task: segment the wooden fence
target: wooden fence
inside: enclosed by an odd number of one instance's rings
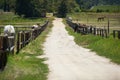
[[[31,27],[19,27],[22,28],[26,28],[24,29],[22,29],[18,30],[19,28],[17,28],[16,37],[18,38],[16,38],[13,36],[9,36],[1,35],[0,38],[0,70],[3,70],[7,62],[7,58],[8,54],[9,53],[13,54],[14,53],[15,45],[16,47],[16,52],[17,54],[20,50],[21,49],[25,46],[31,41],[35,39],[40,35],[43,30],[44,32],[44,30],[47,26],[49,22],[50,21],[46,21],[45,24],[37,28],[33,29]],[[25,30],[27,28],[29,29]]]
[[[76,32],[86,35],[84,34],[89,34],[98,35],[102,37],[106,37],[107,38],[108,37],[107,30],[106,29],[98,28],[97,28],[93,26],[89,26],[81,24],[73,23],[71,19],[69,20],[67,17],[66,21],[69,26],[73,28],[74,32]]]
[[[44,32],[44,30],[48,24],[48,20],[43,26],[36,28],[32,30],[23,30],[18,32],[17,37],[17,53],[18,53],[20,49],[21,49],[25,46],[31,41],[35,39],[40,35],[43,30]]]
[[[8,36],[0,36],[0,70],[3,70],[7,62],[7,56],[8,42]]]
[[[114,38],[118,37],[116,38],[120,39],[120,30],[113,30],[113,38]]]

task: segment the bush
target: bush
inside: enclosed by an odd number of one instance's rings
[[[96,11],[97,13],[102,12],[104,11],[100,9],[97,9]]]
[[[81,12],[80,8],[78,7],[77,7],[73,10],[76,12]]]

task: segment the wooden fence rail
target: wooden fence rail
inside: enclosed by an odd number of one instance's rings
[[[44,30],[47,26],[49,22],[50,21],[46,21],[45,24],[37,28],[33,29],[30,27],[19,27],[22,28],[29,28],[27,30],[23,29],[17,30],[16,35],[17,38],[16,38],[13,36],[3,36],[5,35],[0,36],[0,70],[3,70],[7,62],[7,57],[8,53],[14,53],[14,49],[16,44],[16,53],[17,53],[25,46],[31,41],[35,39],[40,35],[43,30],[44,32]],[[0,27],[1,30],[3,27]],[[17,29],[19,29],[18,27]]]
[[[74,32],[76,32],[86,35],[84,34],[89,34],[98,35],[102,37],[106,37],[107,39],[108,33],[107,35],[107,30],[106,29],[98,28],[91,26],[89,26],[81,24],[73,23],[70,19],[69,21],[68,17],[66,21],[68,25],[74,29]]]
[[[37,28],[30,30],[25,31],[27,30],[22,31],[24,30],[18,32],[17,35],[18,35],[17,38],[17,54],[20,50],[21,49],[25,46],[31,41],[35,39],[40,35],[43,30],[44,32],[44,30],[47,26],[48,24],[48,20],[44,25]]]

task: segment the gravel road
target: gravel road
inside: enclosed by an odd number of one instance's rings
[[[120,80],[120,65],[117,65],[111,62],[110,61],[110,60],[100,56],[96,55],[96,53],[82,47],[77,45],[74,41],[74,37],[69,35],[67,31],[65,30],[65,26],[62,22],[62,19],[60,18],[56,18],[53,22],[53,26],[52,30],[49,34],[47,38],[45,43],[44,44],[44,53],[45,53],[44,57],[46,57],[49,59],[45,62],[49,65],[50,72],[48,76],[48,80]]]

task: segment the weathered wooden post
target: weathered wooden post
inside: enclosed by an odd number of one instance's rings
[[[20,42],[19,45],[20,43],[19,47],[21,47],[19,49],[23,48],[22,47],[22,34],[21,30],[19,34],[20,38]]]
[[[8,36],[4,36],[3,39],[3,44],[4,42],[3,47],[4,52],[7,48],[8,50]]]
[[[109,18],[108,19],[108,36],[109,34],[109,29],[110,25]]]
[[[99,28],[97,28],[97,35],[99,35]]]
[[[102,33],[101,32],[102,32],[100,28],[100,35],[100,37]]]
[[[92,26],[90,26],[90,33],[92,33]]]
[[[93,28],[94,30],[93,34],[96,35],[96,28],[95,27]]]
[[[118,39],[120,39],[120,31],[118,31]]]
[[[0,36],[0,47],[1,45],[0,54],[0,70],[4,70],[5,65],[6,67],[7,59],[7,54],[8,42],[8,37],[6,36]]]
[[[5,67],[7,62],[7,52],[2,50],[0,50],[0,70],[4,70]]]
[[[17,54],[19,52],[20,46],[20,32],[18,32],[17,37]]]
[[[23,37],[23,42],[22,40],[23,44],[23,48],[25,45],[25,32],[22,33]]]
[[[104,29],[100,29],[102,30],[102,37],[104,37]]]
[[[107,30],[105,28],[105,36],[107,39]]]
[[[3,38],[4,37],[0,36],[0,50],[4,49],[3,48]]]
[[[115,38],[116,37],[115,30],[113,30],[113,38]]]
[[[85,34],[87,34],[88,33],[87,28],[87,26],[85,26]]]

